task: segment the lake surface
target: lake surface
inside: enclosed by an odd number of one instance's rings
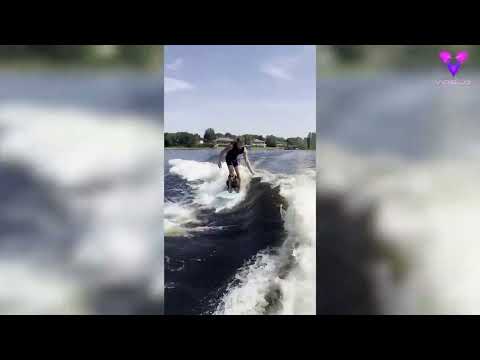
[[[310,151],[249,151],[249,157],[257,175],[252,178],[242,164],[241,169],[245,187],[240,194],[225,195],[226,180],[228,173],[225,163],[221,171],[217,165],[219,150],[166,150],[165,169],[165,250],[166,314],[315,314],[315,153]]]

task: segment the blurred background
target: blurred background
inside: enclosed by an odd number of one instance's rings
[[[163,310],[163,234],[162,225],[163,183],[163,49],[160,45],[0,45],[0,314],[161,314]]]
[[[322,314],[480,314],[480,249],[478,219],[480,212],[480,193],[477,185],[479,180],[480,136],[479,68],[480,46],[466,45],[399,46],[339,45],[317,47],[317,181],[317,313]],[[462,67],[455,79],[470,81],[470,86],[455,84],[438,84],[438,80],[451,80],[452,76],[437,55],[442,50],[455,51],[468,50],[471,57]]]

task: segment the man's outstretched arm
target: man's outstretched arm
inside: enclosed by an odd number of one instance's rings
[[[252,169],[249,159],[247,149],[245,149],[244,156],[244,157],[247,167],[253,176],[254,175],[255,175],[254,171]]]

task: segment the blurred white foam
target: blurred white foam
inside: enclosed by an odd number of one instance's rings
[[[228,170],[225,165],[220,170],[216,164],[205,162],[201,162],[186,160],[174,159],[169,162],[172,166],[170,169],[170,173],[178,175],[187,180],[194,194],[194,203],[204,208],[211,208],[218,212],[223,210],[232,208],[243,201],[248,190],[251,176],[244,166],[240,165],[239,168],[242,181],[242,191],[236,196],[229,198],[217,196],[226,190],[226,183],[228,176]]]
[[[395,276],[395,264],[388,259],[373,266],[372,273],[385,313],[402,314],[480,314],[480,285],[478,281],[480,250],[478,220],[480,209],[480,194],[478,190],[479,168],[474,165],[473,159],[436,159],[420,161],[403,161],[397,158],[366,156],[356,155],[330,145],[319,145],[319,162],[321,166],[318,185],[320,191],[335,191],[347,196],[352,211],[367,205],[376,204],[375,229],[384,245],[393,250],[397,258],[406,265],[400,276]]]
[[[171,202],[166,202],[164,212],[164,224],[165,232],[166,236],[178,236],[187,235],[187,230],[186,226],[191,225],[198,223],[195,215],[196,211],[193,207],[189,207],[184,204]]]
[[[65,266],[76,271],[77,276],[71,284],[78,289],[105,284],[156,283],[152,286],[158,299],[158,270],[163,274],[163,236],[162,232],[163,188],[163,136],[161,128],[153,125],[141,117],[82,111],[70,108],[54,108],[20,104],[5,104],[0,107],[0,127],[3,131],[0,146],[2,161],[20,163],[31,169],[36,176],[51,184],[61,205],[67,209],[81,229],[71,229],[70,236],[76,240],[70,259],[58,259],[57,270],[59,274]],[[43,286],[42,281],[24,281],[24,292],[31,292],[30,285]],[[23,308],[24,312],[40,310],[32,304]],[[15,289],[3,288],[4,294],[13,293]],[[26,278],[36,271],[24,272]],[[49,292],[46,279],[44,291]],[[55,312],[55,302],[50,306]],[[42,213],[36,217],[41,221]],[[37,242],[42,239],[30,239]]]
[[[39,266],[32,263],[28,263],[2,259],[0,262],[0,313],[7,315],[72,315],[88,314],[89,308],[88,300],[80,287],[79,287],[69,278],[51,270],[45,270],[46,266]]]

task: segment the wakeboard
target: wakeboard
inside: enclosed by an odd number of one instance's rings
[[[227,188],[228,193],[239,193],[240,191],[240,187],[238,186],[238,182],[235,177],[233,180],[229,177],[226,182]]]

